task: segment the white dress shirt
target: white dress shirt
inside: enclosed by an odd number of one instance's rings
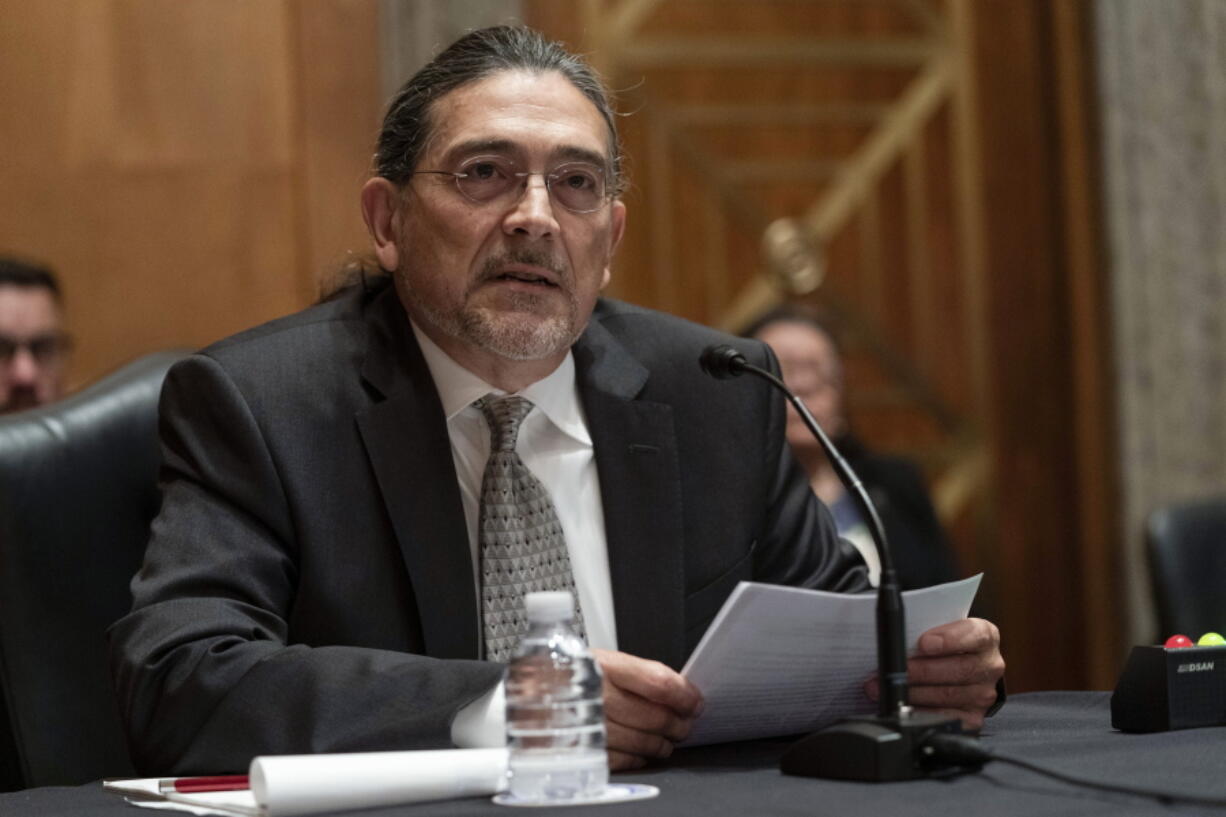
[[[553,373],[517,393],[535,405],[520,425],[516,449],[522,460],[545,487],[553,501],[565,537],[589,646],[616,650],[617,640],[601,497],[593,447],[577,392],[573,355],[569,353]],[[490,433],[482,411],[471,404],[488,394],[506,395],[457,363],[413,323],[412,327],[442,402],[466,521],[478,600],[478,636],[481,640],[480,582],[478,522],[482,479],[490,447]],[[501,685],[462,709],[452,724],[452,737],[457,746],[504,745],[504,690]]]

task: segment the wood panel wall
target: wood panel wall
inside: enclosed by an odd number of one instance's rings
[[[1115,479],[1106,291],[1098,251],[1093,94],[1085,67],[1090,51],[1083,6],[1058,0],[763,0],[751,4],[719,0],[533,0],[525,5],[527,20],[591,55],[621,95],[633,179],[628,232],[614,273],[615,295],[710,323],[721,323],[743,303],[798,298],[844,317],[853,425],[874,444],[921,459],[941,494],[961,497],[960,509],[946,518],[964,572],[987,571],[979,608],[1001,624],[1012,689],[1109,687],[1119,669]],[[812,294],[761,296],[768,269],[761,242],[767,224],[780,217],[794,217],[826,266],[825,278]],[[881,173],[833,205],[848,177],[872,165],[876,155]],[[900,153],[883,149],[901,131],[889,119],[919,127]],[[834,226],[828,215],[845,206],[848,218]]]
[[[1123,616],[1117,608],[1121,561],[1117,518],[1118,480],[1109,338],[1109,294],[1100,254],[1094,90],[1090,81],[1090,37],[1085,8],[1052,0],[1048,2],[975,4],[972,60],[977,77],[982,174],[984,254],[988,265],[990,390],[996,478],[1000,498],[996,521],[1001,568],[1010,574],[1003,591],[1001,618],[1009,623],[1008,644],[1022,661],[1026,684],[1041,688],[1076,686],[1110,688],[1119,670]]]
[[[66,291],[68,324],[77,341],[71,380],[80,384],[146,351],[173,346],[194,347],[304,305],[314,298],[318,274],[366,243],[356,197],[366,171],[379,118],[376,4],[362,0],[174,0],[0,0],[0,216],[0,250],[41,258],[59,270]]]
[[[973,500],[951,524],[965,570],[988,570],[984,606],[1002,626],[1013,689],[1109,687],[1118,668],[1114,464],[1104,288],[1097,249],[1092,92],[1083,69],[1088,38],[1079,5],[1058,0],[757,0],[527,0],[525,19],[585,51],[621,32],[631,60],[609,77],[622,92],[633,176],[629,233],[617,265],[613,294],[714,324],[765,271],[760,232],[776,216],[801,216],[915,79],[929,52],[898,41],[918,37],[960,43],[958,91],[825,249],[830,275],[810,300],[832,299],[856,319],[850,375],[861,383],[852,421],[883,446],[922,455],[967,433],[989,460],[958,489]],[[67,286],[69,326],[79,341],[73,379],[82,382],[146,350],[197,345],[309,303],[320,276],[367,243],[356,205],[380,115],[377,4],[368,0],[0,0],[0,249],[41,257],[59,268]],[[748,102],[765,102],[778,119],[723,116]],[[781,39],[774,68],[749,45]],[[683,36],[696,62],[662,44]],[[807,36],[825,43],[812,54],[797,46]],[[934,399],[916,401],[915,375]],[[592,31],[592,21],[608,17],[616,27]],[[836,46],[838,37],[853,37],[862,48]],[[610,54],[591,54],[605,68]]]

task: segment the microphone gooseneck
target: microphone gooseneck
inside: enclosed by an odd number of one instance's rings
[[[699,360],[701,368],[708,374],[718,379],[729,379],[747,373],[765,380],[785,395],[823,449],[842,484],[853,498],[861,515],[868,523],[881,563],[877,612],[879,677],[880,681],[879,716],[888,717],[907,711],[908,705],[905,642],[905,616],[899,584],[884,529],[877,511],[860,480],[804,404],[781,379],[770,372],[749,364],[743,354],[725,343],[704,348]]]
[[[959,733],[960,721],[914,712],[909,705],[905,642],[905,614],[901,590],[882,522],[861,481],[802,402],[779,377],[748,362],[744,355],[724,343],[704,348],[699,360],[702,370],[716,379],[728,379],[747,373],[763,379],[784,394],[823,449],[837,475],[867,523],[881,562],[877,601],[877,644],[880,691],[878,715],[875,719],[848,719],[804,738],[787,752],[780,765],[785,773],[817,777],[879,781],[911,779],[927,774],[930,770],[921,757],[920,746],[935,732]]]

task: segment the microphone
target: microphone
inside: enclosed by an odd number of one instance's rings
[[[707,346],[700,357],[699,364],[703,371],[714,378],[723,380],[732,378],[744,373],[749,365],[742,354],[726,344]]]
[[[703,371],[717,379],[728,379],[748,373],[765,380],[784,394],[821,446],[836,473],[868,526],[881,562],[877,607],[878,672],[881,692],[876,717],[849,718],[806,736],[788,749],[781,760],[781,771],[790,775],[875,782],[916,779],[937,770],[936,754],[925,745],[934,734],[961,734],[960,720],[915,711],[909,706],[905,642],[905,615],[901,590],[881,520],[862,483],[801,400],[777,376],[749,363],[744,355],[724,343],[706,347],[698,360]]]

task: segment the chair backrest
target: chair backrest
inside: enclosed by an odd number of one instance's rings
[[[105,629],[130,609],[129,581],[141,563],[151,520],[160,502],[156,481],[160,458],[157,440],[157,403],[166,370],[185,353],[163,352],[140,358],[64,401],[0,418],[0,679],[10,731],[0,737],[0,752],[9,751],[10,788],[76,783],[132,773],[109,675]]]
[[[1198,501],[1173,505],[1155,510],[1147,519],[1146,534],[1154,595],[1162,639],[1179,632],[1195,640],[1206,631],[1226,632],[1226,496]]]

